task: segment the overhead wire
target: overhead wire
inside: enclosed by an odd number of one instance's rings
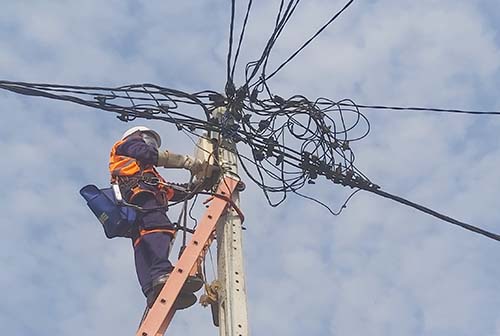
[[[234,23],[235,21],[235,12],[236,2],[235,0],[231,0],[231,11],[229,29],[228,47],[227,62],[227,81],[226,86],[233,82],[232,76],[233,72],[231,70],[231,63],[233,44]]]
[[[231,79],[233,79],[236,66],[242,44],[244,37],[249,17],[250,11],[252,6],[253,0],[249,0],[248,3],[242,27],[239,38],[238,45],[231,70]],[[233,3],[234,5],[234,0]]]
[[[248,63],[245,68],[245,74],[246,82],[243,87],[255,86],[253,85],[249,85],[250,81],[254,78],[261,66],[264,64],[263,73],[265,72],[265,66],[274,45],[284,29],[284,28],[299,4],[300,0],[292,0],[288,2],[288,4],[283,13],[284,4],[284,0],[281,0],[279,10],[276,19],[275,23],[275,27],[270,37],[267,42],[259,59]],[[251,74],[248,75],[250,69],[253,69]]]
[[[356,107],[361,109],[384,110],[406,111],[429,112],[433,112],[455,114],[483,115],[500,115],[500,111],[494,111],[474,110],[452,109],[439,108],[431,107],[410,107],[394,106],[376,105],[372,105],[356,104]],[[338,104],[342,106],[348,106],[343,103],[339,102]]]
[[[269,75],[260,79],[263,81],[268,80],[273,77],[285,66],[293,59],[304,49],[315,39],[333,22],[355,1],[351,0],[345,4],[345,6],[332,17],[312,36],[298,49],[291,55],[280,65]]]
[[[382,190],[378,189],[371,192],[378,195],[408,206],[425,213],[444,221],[463,228],[467,230],[487,237],[496,241],[500,241],[500,235],[496,234],[472,225],[458,220],[421,205],[408,200],[396,195],[391,194]]]
[[[324,206],[334,215],[340,214],[352,197],[362,190],[388,198],[474,232],[498,240],[499,236],[383,191],[355,166],[354,144],[367,137],[371,129],[369,119],[359,110],[364,109],[420,111],[485,115],[499,115],[498,111],[472,111],[466,110],[357,104],[348,98],[337,102],[325,97],[310,99],[302,95],[296,95],[286,98],[273,94],[267,82],[314,40],[352,4],[353,0],[347,2],[343,8],[337,12],[310,38],[269,75],[266,75],[266,69],[272,49],[296,10],[301,0],[281,1],[273,30],[259,58],[248,63],[245,68],[245,83],[238,90],[234,85],[233,80],[252,5],[252,0],[248,3],[234,58],[232,56],[234,40],[236,3],[232,0],[227,61],[226,95],[210,90],[190,93],[146,83],[127,85],[114,88],[18,82],[0,80],[0,88],[25,95],[37,96],[71,102],[117,114],[119,119],[125,122],[138,118],[165,121],[173,124],[188,136],[204,137],[208,134],[218,134],[214,140],[218,146],[225,146],[224,141],[245,144],[244,151],[234,151],[247,176],[262,190],[269,204],[274,207],[282,204],[290,192]],[[315,183],[320,176],[335,184],[356,189],[347,198],[338,211],[334,211],[324,202],[300,192],[306,185]],[[220,118],[213,118],[213,112],[220,107],[226,108]],[[258,80],[250,84],[259,72]],[[192,206],[188,213],[191,219]],[[189,113],[183,109],[194,110]]]

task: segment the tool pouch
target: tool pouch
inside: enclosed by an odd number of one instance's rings
[[[103,227],[106,237],[110,239],[116,237],[132,237],[132,234],[137,215],[136,209],[125,205],[118,204],[117,202],[112,188],[108,188],[100,189],[94,185],[87,185],[80,190],[80,193],[87,202],[88,206],[101,223]]]

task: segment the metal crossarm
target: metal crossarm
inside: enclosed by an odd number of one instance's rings
[[[204,252],[205,246],[209,243],[214,232],[219,219],[224,213],[227,207],[231,205],[230,199],[239,182],[231,177],[225,177],[219,185],[216,194],[221,197],[214,197],[211,201],[190,241],[183,252],[170,276],[153,305],[145,317],[138,330],[135,336],[160,336],[164,334],[175,313],[174,303],[191,270],[196,264],[199,258]]]

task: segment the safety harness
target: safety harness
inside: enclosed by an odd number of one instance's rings
[[[109,168],[111,176],[111,184],[118,184],[128,203],[131,203],[139,212],[143,211],[160,210],[164,209],[166,211],[168,207],[168,201],[172,199],[174,195],[174,191],[166,182],[156,170],[153,165],[143,165],[137,160],[133,158],[116,154],[117,148],[126,140],[121,140],[116,143],[111,150]],[[134,200],[142,193],[150,193],[156,198],[160,206],[152,208],[144,208],[133,204]],[[144,229],[140,228],[132,238],[134,242],[134,247],[138,245],[144,235],[157,232],[164,232],[173,236],[176,230],[167,228]]]

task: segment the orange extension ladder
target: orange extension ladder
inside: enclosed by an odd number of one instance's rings
[[[231,199],[232,194],[238,185],[239,181],[227,176],[219,183],[217,191],[208,201],[210,202],[195,231],[172,272],[153,305],[144,318],[135,336],[163,336],[167,329],[175,313],[174,303],[181,289],[187,278],[197,265],[203,258],[207,248],[213,240],[217,222],[221,216],[223,216],[228,207],[233,207],[241,218],[243,217],[242,213],[234,204]]]

